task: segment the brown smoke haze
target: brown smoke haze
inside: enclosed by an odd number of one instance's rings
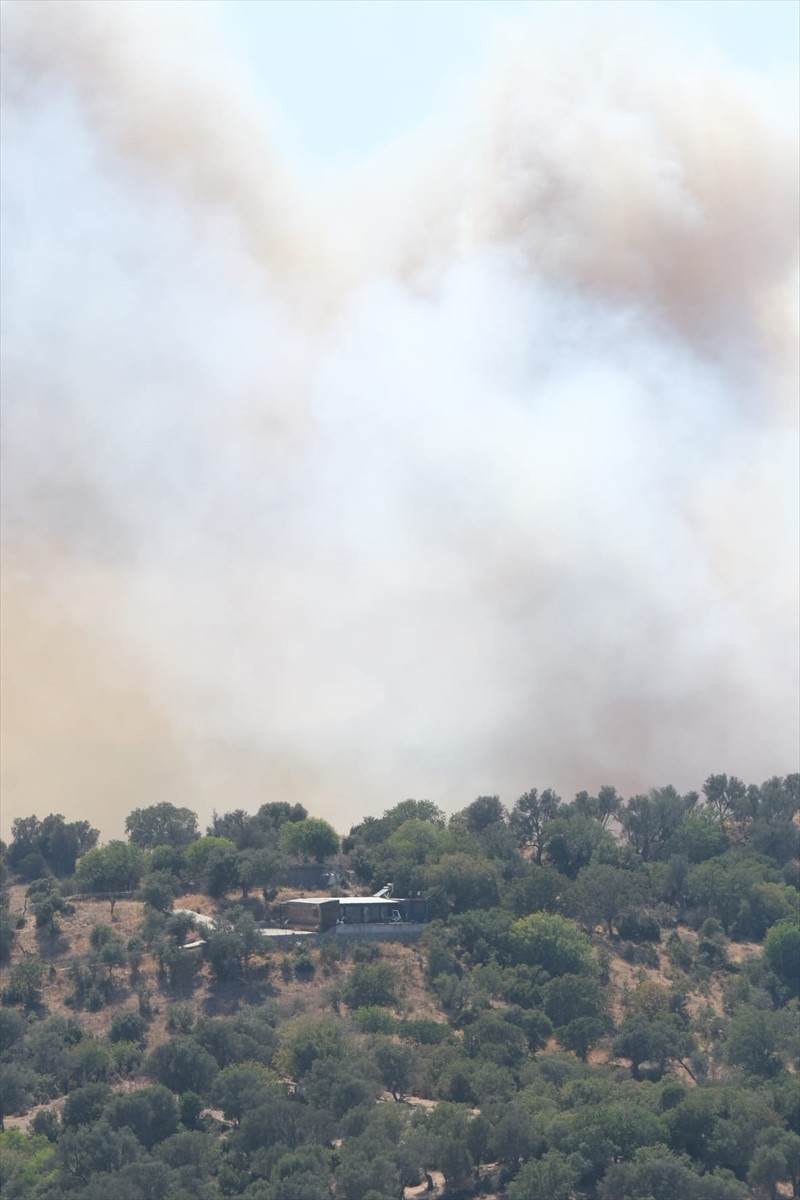
[[[712,770],[756,780],[798,769],[798,145],[796,89],[749,77],[649,32],[602,22],[522,31],[497,45],[482,77],[427,128],[345,177],[310,186],[280,151],[258,96],[186,6],[12,0],[3,6],[3,826],[30,812],[88,819],[115,837],[131,808],[168,799],[201,815],[286,798],[343,828],[410,795],[456,808],[489,791],[511,803],[527,787],[698,787]]]

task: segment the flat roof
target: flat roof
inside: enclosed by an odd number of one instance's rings
[[[295,904],[314,905],[337,904],[341,906],[354,905],[388,905],[406,902],[407,898],[399,897],[353,896],[333,898],[290,898],[280,903],[286,904],[290,903]]]
[[[315,936],[313,931],[303,930],[296,930],[281,928],[265,928],[263,927],[258,930],[262,936],[270,938],[303,937],[308,937]]]

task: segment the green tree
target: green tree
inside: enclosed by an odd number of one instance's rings
[[[617,849],[611,834],[604,830],[598,822],[582,813],[573,813],[559,816],[547,824],[545,831],[547,856],[558,871],[570,879],[575,879],[581,869],[587,866],[600,848],[604,847],[610,856],[615,855]]]
[[[534,913],[515,922],[511,929],[510,937],[514,962],[541,967],[551,976],[566,974],[581,975],[593,975],[597,970],[590,942],[573,921],[557,914],[543,913]]]
[[[151,1086],[115,1096],[107,1108],[107,1118],[114,1129],[128,1128],[132,1130],[137,1140],[149,1151],[159,1142],[177,1132],[179,1112],[177,1103],[171,1091],[160,1083]]]
[[[20,870],[25,860],[37,859],[59,877],[69,876],[73,873],[77,859],[95,846],[98,838],[98,832],[85,821],[67,822],[61,814],[50,814],[41,822],[34,816],[16,819],[12,824],[12,841],[8,849],[7,857],[10,868]],[[29,880],[42,873],[42,869],[32,873],[36,869],[32,866],[22,874]]]
[[[207,1094],[218,1073],[218,1067],[214,1058],[193,1039],[186,1037],[177,1037],[156,1047],[146,1059],[144,1065],[145,1073],[174,1092],[180,1093],[194,1091],[201,1095]]]
[[[241,852],[237,859],[237,868],[238,882],[245,900],[254,887],[261,890],[265,902],[271,901],[275,896],[285,873],[286,865],[285,858],[275,846],[269,846],[258,849],[249,849]]]
[[[236,857],[236,847],[234,842],[227,838],[210,836],[204,836],[191,842],[186,851],[187,870],[190,876],[196,883],[205,884],[210,861],[215,852],[228,856],[234,861]]]
[[[62,895],[57,884],[54,879],[48,877],[33,881],[26,891],[26,896],[30,908],[34,915],[37,929],[46,929],[52,935],[58,930],[57,918],[59,914],[69,915],[74,913],[74,907],[67,902]]]
[[[153,870],[143,877],[140,887],[140,897],[155,910],[165,912],[171,909],[175,898],[182,890],[180,882],[174,874],[161,870]]]
[[[108,1036],[110,1042],[115,1043],[126,1042],[133,1043],[141,1048],[145,1046],[147,1039],[148,1022],[142,1015],[131,1010],[115,1013],[112,1018],[111,1026]]]
[[[79,886],[87,892],[104,893],[117,893],[135,890],[139,883],[145,864],[144,856],[138,847],[115,839],[103,847],[91,850],[78,861],[76,875]]]
[[[238,870],[239,854],[226,846],[214,848],[207,858],[203,884],[203,889],[211,896],[218,899],[224,896],[228,892],[240,885]]]
[[[360,1008],[372,1006],[396,1006],[398,999],[396,971],[389,963],[377,962],[375,963],[359,963],[354,966],[342,990],[342,997],[349,1008]]]
[[[746,1073],[768,1078],[777,1074],[782,1066],[778,1052],[779,1039],[773,1014],[742,1005],[730,1021],[725,1049],[725,1058],[729,1064],[742,1067]]]
[[[416,1068],[416,1055],[412,1049],[387,1037],[377,1037],[373,1044],[373,1050],[381,1081],[396,1101],[401,1100],[411,1084]]]
[[[569,1157],[555,1150],[550,1150],[540,1159],[532,1159],[523,1166],[517,1176],[509,1185],[507,1190],[508,1200],[571,1200],[574,1188],[580,1176],[580,1172]]]
[[[509,824],[521,849],[533,849],[536,864],[541,865],[547,838],[545,833],[546,825],[557,816],[561,802],[559,796],[551,789],[545,789],[541,794],[534,788],[521,796],[516,802],[509,818]]]
[[[213,1103],[223,1110],[225,1116],[239,1124],[245,1112],[263,1105],[281,1094],[281,1090],[274,1076],[263,1065],[256,1063],[237,1063],[224,1067],[218,1074],[214,1082],[211,1095]]]
[[[111,1088],[105,1083],[101,1082],[95,1082],[71,1091],[66,1099],[62,1115],[65,1128],[73,1128],[81,1125],[92,1124],[101,1116],[112,1096]]]
[[[623,1021],[613,1045],[614,1056],[628,1058],[631,1062],[631,1071],[634,1079],[640,1079],[642,1065],[648,1061],[653,1064],[662,1073],[669,1061],[683,1061],[692,1051],[694,1042],[672,1014],[653,1018],[641,1013],[634,1013]]]
[[[268,802],[260,807],[254,818],[261,828],[267,831],[278,830],[285,822],[298,822],[306,819],[308,814],[305,808],[300,804],[291,805],[287,802]]]
[[[648,898],[649,889],[646,877],[639,873],[621,869],[605,863],[591,863],[579,872],[570,899],[575,911],[586,924],[593,926],[600,920],[605,924],[609,937],[613,937],[615,924],[623,917],[642,908]]]
[[[713,1174],[700,1174],[695,1171],[691,1162],[686,1156],[673,1154],[664,1146],[657,1145],[640,1149],[630,1162],[611,1165],[599,1188],[599,1200],[628,1200],[632,1197],[645,1197],[649,1200],[710,1200],[746,1200],[747,1188],[733,1177]]]
[[[484,833],[492,824],[505,824],[505,811],[498,795],[479,797],[458,814],[455,815],[462,818],[467,829],[472,834],[479,835]]]
[[[90,1196],[88,1185],[93,1174],[104,1173],[115,1175],[127,1164],[135,1163],[142,1155],[142,1149],[131,1130],[123,1129],[115,1131],[104,1118],[92,1124],[65,1130],[58,1142],[58,1157],[60,1165],[60,1181],[67,1193],[78,1189],[82,1199]],[[104,1181],[105,1196],[109,1195],[109,1181]],[[91,1200],[101,1200],[96,1190]],[[115,1186],[112,1195],[117,1196],[119,1192]]]
[[[748,815],[753,815],[754,801],[757,797],[751,797],[745,784],[735,776],[728,778],[726,774],[712,775],[705,780],[702,789],[707,806],[714,819],[723,826],[738,818]]]
[[[800,923],[794,918],[784,918],[773,925],[767,934],[764,945],[764,956],[770,968],[793,996],[797,996],[800,991]]]
[[[681,796],[671,785],[652,790],[645,795],[639,794],[630,799],[620,813],[620,819],[624,835],[629,843],[644,861],[662,858],[668,850],[674,836],[687,814],[695,808],[699,798],[694,792]]]
[[[482,1013],[464,1029],[464,1049],[470,1057],[478,1057],[502,1066],[519,1069],[527,1058],[528,1040],[524,1030],[515,1023],[504,1019],[494,1011],[490,1010]]]
[[[313,859],[320,863],[337,853],[339,848],[339,838],[332,826],[321,818],[309,817],[301,821],[284,823],[280,830],[280,846],[285,853],[308,860]]]
[[[4,1121],[6,1116],[26,1113],[32,1103],[38,1081],[35,1073],[30,1067],[18,1062],[5,1063],[0,1071],[0,1132],[5,1128]]]
[[[44,974],[44,966],[40,960],[31,956],[26,956],[12,967],[8,984],[2,994],[3,1004],[20,1004],[27,1009],[34,1009],[40,1006],[42,999],[42,985]]]
[[[430,866],[424,874],[428,889],[440,889],[446,898],[449,908],[455,913],[462,913],[472,909],[492,908],[498,903],[499,890],[497,873],[492,863],[462,853],[444,854],[437,864]]]
[[[143,849],[152,849],[156,847],[167,845],[179,848],[184,848],[197,837],[197,817],[190,809],[178,807],[168,802],[162,802],[154,805],[133,810],[125,820],[125,828],[130,842]]]

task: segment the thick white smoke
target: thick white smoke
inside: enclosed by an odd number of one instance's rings
[[[4,144],[4,820],[32,811],[87,816],[113,835],[132,806],[170,798],[201,813],[289,797],[343,827],[410,794],[460,806],[489,789],[511,803],[527,786],[695,786],[720,769],[756,779],[798,768],[797,293],[797,105],[722,65],[692,60],[659,37],[604,26],[552,31],[502,47],[460,110],[327,193],[310,194],[275,150],[256,99],[183,10],[163,5],[29,2],[4,6]]]

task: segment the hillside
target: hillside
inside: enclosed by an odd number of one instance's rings
[[[426,801],[407,801],[353,829],[341,844],[325,823],[279,806],[226,814],[202,837],[189,810],[160,806],[131,813],[128,841],[98,848],[87,830],[73,862],[59,850],[73,835],[60,817],[27,822],[4,851],[0,1030],[3,1057],[0,1180],[4,1199],[181,1200],[241,1196],[262,1200],[407,1200],[417,1195],[535,1200],[740,1200],[798,1195],[800,1168],[796,776],[751,788],[716,775],[698,797],[663,789],[624,801],[609,788],[566,804],[551,793],[529,792],[508,812],[495,797],[482,797],[448,820]],[[344,940],[337,930],[294,943],[263,936],[259,927],[279,920],[280,902],[299,893],[278,883],[290,853],[334,853],[348,896],[392,879],[398,896],[425,892],[432,918],[408,945],[386,941],[374,930]],[[94,899],[83,890],[91,877],[133,885]],[[183,908],[214,919],[198,929]]]

